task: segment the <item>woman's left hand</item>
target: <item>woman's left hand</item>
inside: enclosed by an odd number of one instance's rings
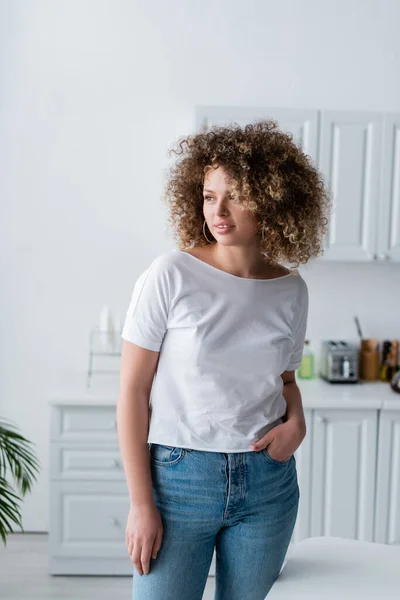
[[[278,425],[269,431],[262,438],[252,445],[252,449],[256,452],[265,448],[270,456],[278,461],[288,461],[302,442],[306,434],[306,427],[304,422],[289,419],[285,422]]]

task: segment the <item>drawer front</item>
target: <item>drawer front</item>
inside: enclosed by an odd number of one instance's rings
[[[51,452],[50,471],[52,479],[83,481],[93,480],[114,481],[125,481],[122,459],[118,448],[105,448],[98,445],[84,446],[77,443],[69,446],[51,443]]]
[[[57,441],[96,441],[118,442],[117,435],[116,406],[85,406],[68,405],[64,406],[56,406],[52,407],[52,440]]]
[[[93,483],[51,482],[51,491],[50,547],[52,555],[77,557],[81,556],[102,557],[122,557],[127,556],[127,549],[125,545],[125,530],[129,509],[129,497],[126,485],[117,482],[103,483]]]

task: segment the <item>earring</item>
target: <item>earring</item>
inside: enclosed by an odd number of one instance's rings
[[[205,230],[206,220],[204,220],[203,227],[203,232],[204,236],[209,243],[213,243],[213,241],[211,241],[207,238]]]

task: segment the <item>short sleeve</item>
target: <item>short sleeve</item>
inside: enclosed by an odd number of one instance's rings
[[[122,331],[121,337],[126,340],[144,348],[159,352],[166,332],[169,312],[169,283],[165,265],[162,261],[155,259],[147,270],[140,275],[135,284]]]
[[[291,371],[298,369],[301,365],[304,347],[304,343],[306,334],[308,318],[309,298],[307,285],[303,279],[302,281],[303,285],[299,297],[297,309],[294,311],[295,319],[293,326],[294,343],[293,344],[289,363],[286,370]]]

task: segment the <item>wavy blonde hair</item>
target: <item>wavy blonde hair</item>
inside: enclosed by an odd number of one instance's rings
[[[277,122],[270,120],[260,120],[242,127],[235,123],[223,127],[215,125],[211,129],[180,138],[167,154],[176,154],[179,158],[168,171],[164,199],[169,208],[170,214],[168,221],[180,249],[209,245],[203,234],[203,190],[204,178],[211,168],[223,167],[231,178],[230,191],[243,207],[254,215],[259,225],[260,248],[272,264],[291,263],[296,267],[323,253],[324,236],[326,235],[331,199],[320,174],[309,157],[293,142],[293,135],[279,131]]]

